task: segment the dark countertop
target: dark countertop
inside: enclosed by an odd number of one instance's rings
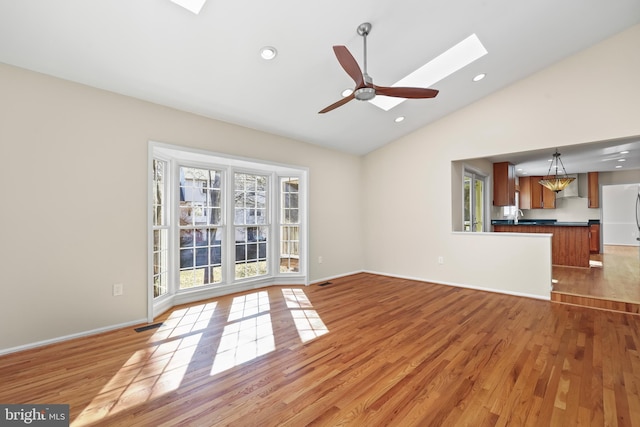
[[[594,224],[599,224],[601,220],[592,220],[581,222],[559,222],[554,219],[519,219],[517,225],[513,219],[502,219],[500,220],[491,220],[491,225],[506,225],[529,226],[569,226],[567,227],[583,226],[585,227]]]

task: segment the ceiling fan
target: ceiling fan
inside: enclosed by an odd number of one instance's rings
[[[356,86],[351,94],[334,103],[320,111],[319,114],[325,113],[343,105],[355,98],[356,100],[367,101],[373,99],[376,95],[380,95],[403,98],[433,98],[438,94],[438,90],[426,88],[400,87],[387,87],[374,85],[372,79],[367,72],[367,37],[371,30],[372,26],[370,23],[363,23],[357,27],[357,33],[363,37],[364,41],[364,74],[355,59],[345,46],[339,45],[333,47],[334,52],[341,66],[354,81]]]

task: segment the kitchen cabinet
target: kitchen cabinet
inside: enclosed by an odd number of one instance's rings
[[[542,187],[539,183],[539,180],[543,177],[539,176],[532,176],[530,179],[531,186],[530,184],[531,200],[531,209],[542,209],[543,206],[542,201]]]
[[[493,163],[493,206],[515,206],[515,166],[508,162]]]
[[[588,188],[588,208],[599,208],[599,184],[598,180],[599,176],[598,172],[590,172],[587,174]]]
[[[556,193],[553,191],[539,184],[542,188],[542,199],[543,209],[555,209],[556,207]]]
[[[530,177],[531,209],[555,209],[556,205],[556,193],[539,184],[539,182],[542,178],[542,176],[532,176]]]
[[[519,177],[519,209],[531,209],[531,182],[530,177]]]
[[[590,253],[595,254],[599,254],[600,244],[600,224],[590,224],[589,228],[590,236]]]

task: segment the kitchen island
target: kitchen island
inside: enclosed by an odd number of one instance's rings
[[[579,267],[589,268],[590,250],[590,222],[558,222],[554,220],[521,220],[517,224],[512,220],[492,220],[493,232],[499,232],[522,233],[543,233],[552,235],[552,264],[555,265]]]

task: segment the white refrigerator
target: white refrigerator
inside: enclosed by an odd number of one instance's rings
[[[601,223],[603,244],[608,245],[636,246],[640,245],[640,203],[640,183],[630,184],[607,185],[602,187],[602,219]]]

